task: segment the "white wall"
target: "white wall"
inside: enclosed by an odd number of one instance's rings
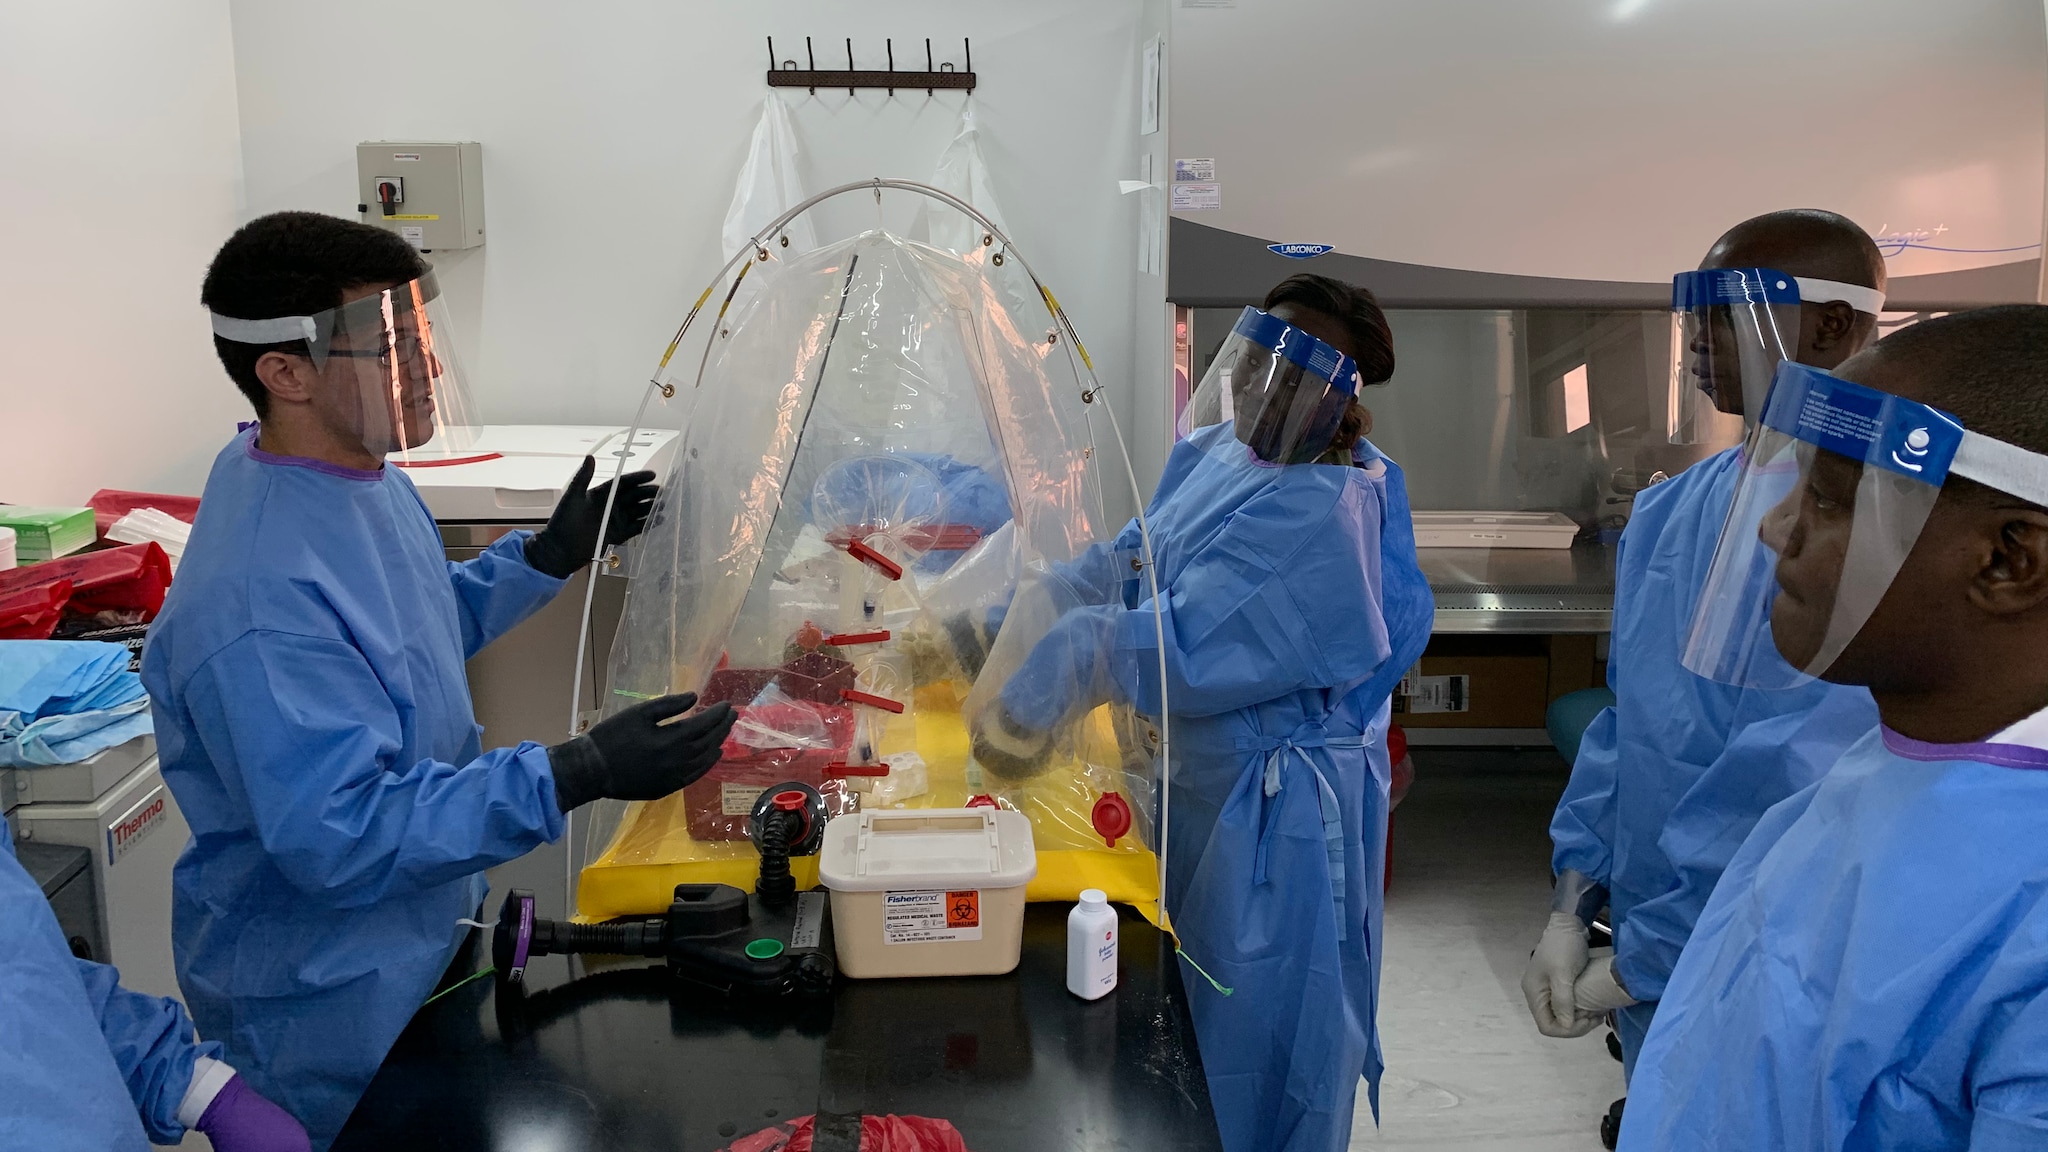
[[[1156,192],[1134,194],[1157,197],[1157,226],[1161,231],[1158,249],[1161,262],[1155,274],[1138,274],[1134,288],[1135,375],[1130,406],[1137,412],[1126,428],[1142,494],[1149,500],[1176,436],[1173,387],[1173,309],[1166,301],[1166,260],[1171,257],[1164,236],[1168,215],[1165,186],[1170,183],[1170,30],[1172,14],[1169,0],[1144,0],[1140,17],[1139,44],[1156,37],[1162,40],[1159,86],[1159,127],[1157,133],[1140,138],[1140,149],[1150,155],[1154,182],[1162,187]]]
[[[227,0],[64,0],[0,5],[0,206],[0,502],[79,504],[101,486],[197,493],[213,456],[248,410],[219,371],[197,297],[206,262],[240,217],[235,81]]]
[[[266,0],[234,0],[233,11],[249,216],[290,207],[354,216],[354,144],[373,139],[473,139],[483,142],[489,242],[480,249],[434,256],[463,326],[464,361],[491,423],[626,421],[676,323],[718,267],[721,222],[764,97],[768,35],[781,57],[803,59],[804,36],[813,37],[820,67],[844,67],[849,35],[860,67],[882,67],[885,37],[894,37],[898,66],[922,66],[926,35],[939,60],[961,61],[961,36],[972,37],[981,140],[1011,233],[1072,314],[1107,385],[1129,405],[1140,289],[1163,301],[1163,286],[1136,273],[1136,198],[1117,195],[1116,180],[1136,176],[1136,76],[1145,0],[1041,0],[1037,2],[894,0],[853,5],[822,0],[616,2],[573,9],[523,0],[364,1],[348,9]],[[820,91],[789,95],[812,190],[876,174],[926,179],[956,127],[962,93]],[[836,204],[822,218],[821,240],[874,223],[872,200]],[[913,203],[904,196],[886,201],[882,217],[897,230],[909,227]],[[1154,339],[1159,306],[1145,312],[1146,340]]]

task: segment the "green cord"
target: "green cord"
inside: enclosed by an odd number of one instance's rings
[[[615,695],[640,700],[653,700],[659,698],[656,696],[618,688],[614,688],[611,692]]]
[[[422,1005],[423,1008],[467,985],[483,978],[495,974],[495,966],[488,966],[483,969],[472,974],[429,997]]]
[[[1185,952],[1177,943],[1174,953],[1183,960],[1214,987],[1218,992],[1227,997],[1234,994],[1234,989],[1224,986],[1208,973]]]

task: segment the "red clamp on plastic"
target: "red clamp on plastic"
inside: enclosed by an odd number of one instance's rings
[[[881,572],[891,580],[900,580],[903,574],[903,568],[879,552],[869,547],[862,540],[851,540],[845,545],[849,554]]]
[[[497,460],[502,458],[502,454],[494,452],[451,458],[410,461],[391,461],[401,468],[429,468],[453,466]]]
[[[839,647],[883,643],[891,639],[892,633],[887,630],[869,632],[833,635],[825,638],[823,644]]]
[[[1130,831],[1133,820],[1132,811],[1127,801],[1118,792],[1107,792],[1097,799],[1091,814],[1091,821],[1096,832],[1104,838],[1107,846],[1113,847],[1118,839]]]
[[[869,777],[883,777],[888,775],[891,766],[884,764],[865,766],[856,766],[841,762],[832,762],[825,767],[824,774],[829,777],[846,777],[850,776]]]
[[[980,794],[970,798],[964,806],[968,808],[997,808],[1001,806],[991,794]]]
[[[933,535],[927,550],[944,551],[965,551],[974,547],[983,538],[980,529],[970,525],[955,525],[949,524],[940,527]]]
[[[880,696],[851,689],[841,689],[841,698],[846,702],[875,708],[899,715],[905,711],[905,704]]]

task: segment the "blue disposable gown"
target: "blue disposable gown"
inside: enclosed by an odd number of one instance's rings
[[[1741,468],[1740,449],[1732,449],[1695,464],[1671,480],[1641,492],[1618,549],[1613,630],[1608,679],[1617,701],[1589,726],[1551,825],[1556,871],[1577,870],[1608,887],[1615,928],[1615,967],[1628,991],[1641,1002],[1616,1014],[1626,1065],[1631,1068],[1674,965],[1731,854],[1765,810],[1818,778],[1849,744],[1877,725],[1876,707],[1865,690],[1815,681],[1786,690],[1746,689],[1706,680],[1687,671],[1679,660]],[[1800,726],[1800,739],[1727,755],[1730,738],[1761,719],[1818,713],[1817,722]]]
[[[1798,1149],[1822,1152],[1910,1149],[2037,1150],[2048,1146],[2048,835],[2048,751],[2016,744],[1928,745],[1886,730],[1860,738],[1822,780],[1769,811],[1730,863],[1672,978],[1631,1086],[1620,1142],[1622,1149]]]
[[[162,770],[193,833],[174,870],[173,927],[179,983],[203,1034],[225,1043],[230,1064],[305,1125],[316,1149],[330,1144],[397,1036],[447,966],[487,887],[481,872],[562,834],[546,750],[532,742],[482,753],[463,662],[549,600],[563,584],[524,563],[524,532],[507,535],[471,562],[451,563],[414,485],[394,466],[366,473],[259,452],[249,430],[217,457],[181,568],[145,650],[143,676],[152,698]]]
[[[151,1142],[175,1145],[186,1132],[176,1116],[200,1056],[220,1058],[220,1045],[196,1043],[192,1023],[176,1001],[124,990],[114,968],[73,957],[43,892],[16,860],[10,829],[0,820],[0,1007],[0,1148],[90,1152],[145,1152]]]
[[[1361,1075],[1376,1087],[1381,1065],[1375,1029],[1389,770],[1384,740],[1391,690],[1428,642],[1434,607],[1417,559],[1402,472],[1367,442],[1359,444],[1356,467],[1314,464],[1272,468],[1253,459],[1226,423],[1198,431],[1174,448],[1147,513],[1163,610],[1172,748],[1167,908],[1186,953],[1230,994],[1184,963],[1183,976],[1223,1144],[1229,1152],[1329,1152],[1347,1147]],[[1123,588],[1123,601],[1066,614],[1003,693],[1003,703],[1028,724],[1046,724],[1074,709],[1058,685],[1076,683],[1086,703],[1110,694],[1142,707],[1159,699],[1160,649],[1152,604],[1121,564],[1107,564],[1097,579]],[[1134,522],[1106,552],[1126,563],[1139,547]]]

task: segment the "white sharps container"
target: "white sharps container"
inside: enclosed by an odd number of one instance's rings
[[[828,823],[820,859],[820,880],[830,892],[839,970],[854,978],[1004,974],[1019,962],[1026,887],[1037,871],[1030,820],[1013,810],[982,808],[872,811],[841,817]]]

